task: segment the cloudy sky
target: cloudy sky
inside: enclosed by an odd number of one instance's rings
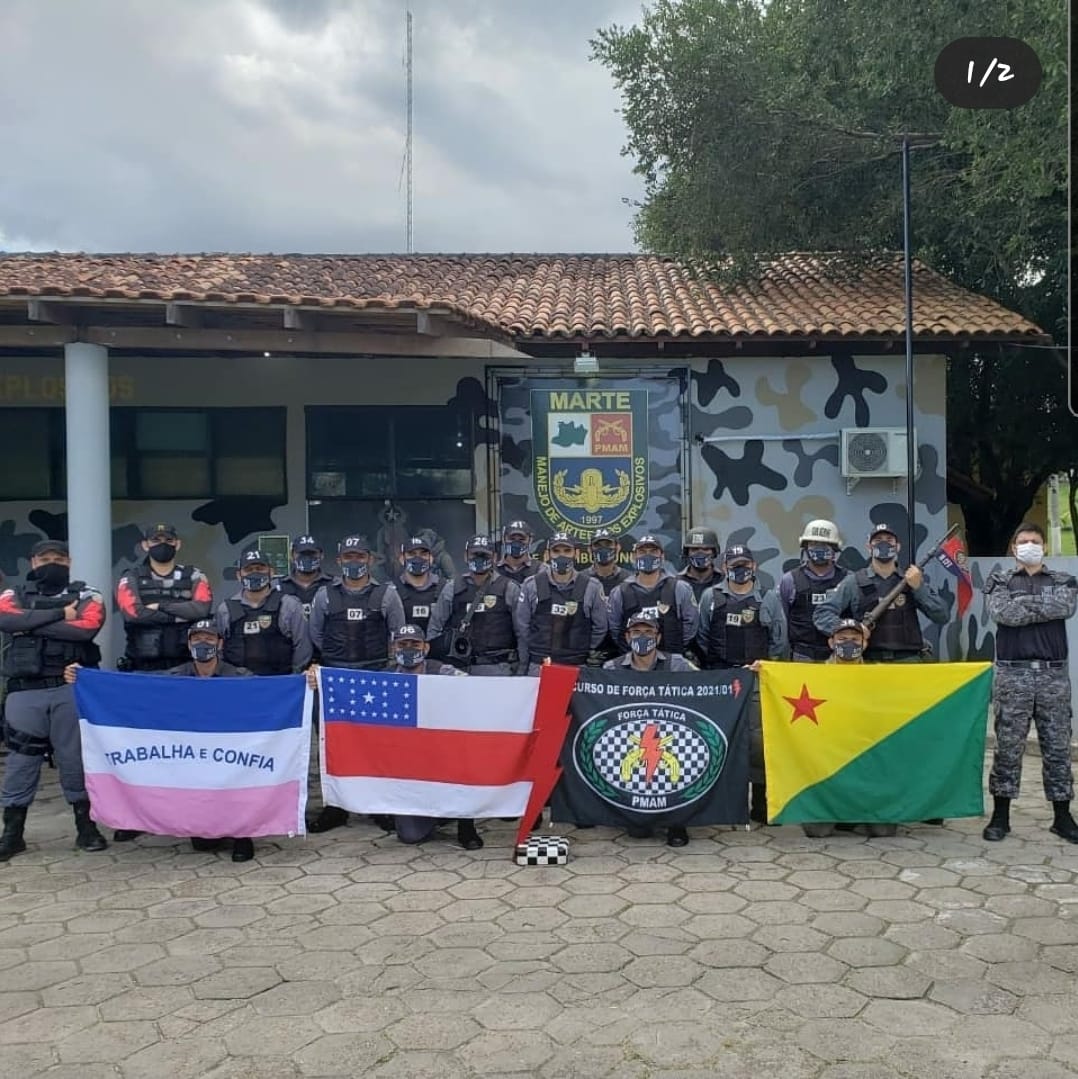
[[[405,250],[405,201],[402,176],[405,121],[404,0],[1,0],[0,102],[0,250],[380,252]],[[416,251],[632,251],[629,199],[640,197],[640,184],[620,151],[626,136],[607,71],[589,60],[589,40],[598,26],[636,21],[641,0],[410,0],[414,18],[414,231]]]

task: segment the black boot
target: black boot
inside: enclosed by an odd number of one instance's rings
[[[107,849],[107,843],[90,817],[91,806],[89,800],[83,800],[72,805],[77,831],[76,848],[90,852],[98,852]]]
[[[457,825],[458,841],[463,848],[470,851],[481,849],[485,843],[475,828],[474,820],[468,819],[460,819]]]
[[[139,830],[119,829],[114,831],[113,841],[119,843],[132,841],[145,833]]]
[[[393,816],[388,814],[371,814],[370,818],[373,823],[386,833],[391,833],[395,831],[395,821]]]
[[[751,783],[750,810],[749,815],[752,822],[767,825],[767,809],[766,786],[761,783]]]
[[[197,852],[212,852],[218,850],[221,842],[219,838],[213,838],[191,837],[190,842],[192,849]]]
[[[994,800],[994,807],[992,817],[982,833],[983,839],[990,841],[1001,841],[1010,832],[1009,813],[1011,799],[996,796]]]
[[[689,844],[689,836],[686,828],[682,826],[670,826],[667,831],[667,845],[673,847],[683,847]]]
[[[238,863],[249,861],[254,857],[254,850],[253,841],[249,838],[235,838],[233,841],[233,847],[231,857],[232,861]]]
[[[28,807],[24,806],[10,806],[3,809],[4,830],[0,839],[0,862],[6,861],[27,849],[23,836]]]
[[[1053,801],[1055,816],[1050,831],[1069,842],[1078,844],[1078,824],[1074,820],[1070,811],[1070,800]]]
[[[349,816],[346,811],[338,807],[332,806],[324,806],[317,816],[308,821],[308,831],[315,833],[320,833],[329,831],[346,824]]]

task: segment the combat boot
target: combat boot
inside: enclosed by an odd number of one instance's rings
[[[994,807],[992,817],[982,833],[983,839],[990,841],[1001,841],[1010,831],[1009,813],[1010,799],[997,796],[994,799]]]
[[[1055,815],[1050,831],[1069,842],[1078,844],[1078,824],[1074,820],[1070,811],[1070,800],[1066,801],[1057,801],[1053,803]]]
[[[72,804],[77,831],[76,848],[90,852],[98,852],[107,849],[107,843],[90,817],[91,806],[89,800],[85,800]]]
[[[474,820],[468,819],[459,819],[457,828],[458,842],[464,849],[469,851],[481,849],[485,844],[475,828]]]
[[[751,783],[751,788],[749,817],[751,821],[763,825],[768,824],[766,788],[765,784],[759,783]]]
[[[10,806],[4,808],[3,813],[4,829],[0,841],[0,862],[6,861],[27,849],[23,836],[28,807],[24,806]]]

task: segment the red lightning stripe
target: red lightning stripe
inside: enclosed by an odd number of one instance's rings
[[[640,737],[640,747],[645,767],[645,785],[650,786],[662,756],[662,741],[657,726],[649,723],[645,727]]]

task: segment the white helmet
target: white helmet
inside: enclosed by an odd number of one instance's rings
[[[841,547],[842,543],[838,528],[833,522],[823,519],[817,519],[809,522],[805,527],[799,540],[800,544],[823,543]]]

